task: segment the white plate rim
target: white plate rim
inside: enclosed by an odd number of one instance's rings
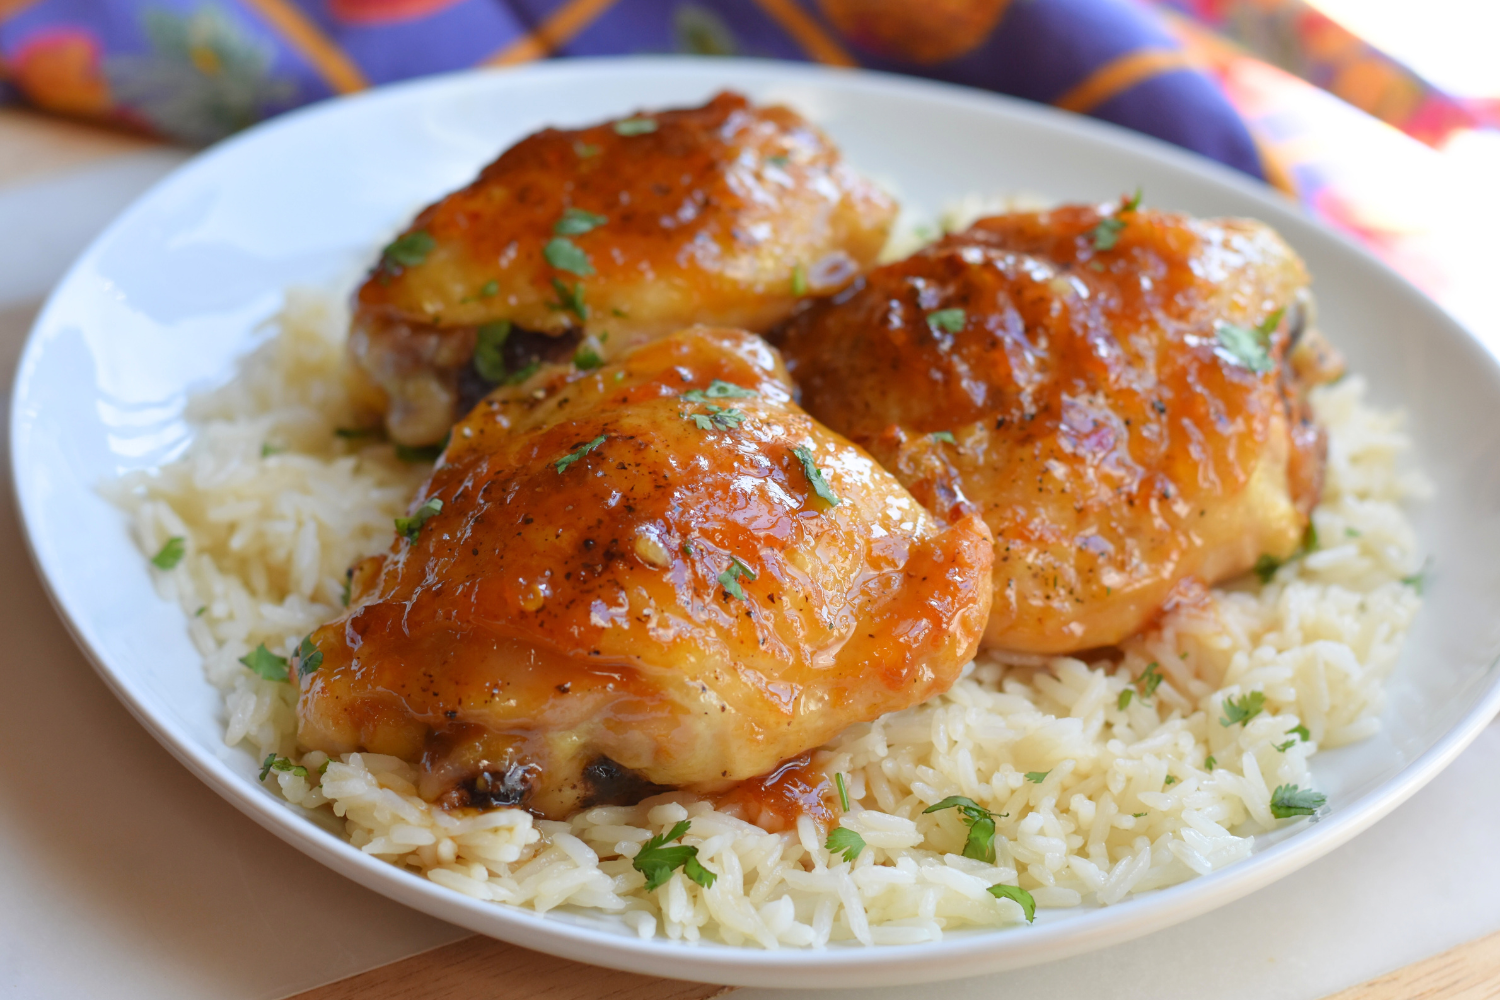
[[[1305,830],[1216,873],[1054,923],[962,936],[922,945],[765,952],[712,944],[691,946],[610,935],[517,908],[475,901],[366,855],[255,789],[150,706],[148,693],[113,668],[83,614],[60,596],[33,538],[36,502],[25,486],[28,375],[35,369],[45,328],[70,284],[104,245],[150,210],[158,193],[277,129],[340,113],[352,104],[428,98],[498,76],[523,75],[541,86],[554,77],[621,72],[702,74],[706,69],[811,84],[858,77],[860,87],[930,96],[943,102],[976,106],[1108,147],[1118,147],[1234,189],[1277,217],[1298,211],[1282,195],[1220,164],[1133,131],[1006,96],[952,84],[884,73],[762,60],[632,56],[555,61],[506,70],[465,71],[410,81],[310,106],[250,128],[190,159],[145,192],[92,242],[54,289],[39,313],[20,357],[12,390],[10,444],[13,491],[33,564],[55,609],[97,673],[139,722],[194,775],[269,832],[344,876],[422,912],[519,945],[574,960],[643,974],[746,986],[830,988],[952,979],[1056,960],[1133,939],[1227,904],[1302,867],[1342,845],[1399,806],[1456,758],[1500,710],[1500,674],[1490,662],[1485,688],[1469,711],[1429,748],[1384,784]],[[1435,323],[1456,332],[1477,363],[1497,373],[1496,361],[1479,341],[1400,275],[1351,238],[1304,216],[1294,216],[1380,275]]]

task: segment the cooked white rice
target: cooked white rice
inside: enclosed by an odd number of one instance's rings
[[[1313,517],[1321,548],[1280,568],[1264,587],[1251,581],[1213,591],[1212,609],[1172,613],[1157,630],[1127,642],[1122,662],[1091,665],[1069,657],[980,659],[945,696],[846,730],[814,757],[818,767],[847,774],[853,809],[842,820],[869,846],[852,865],[827,851],[812,821],[771,834],[685,792],[660,796],[636,806],[590,808],[566,822],[539,821],[517,808],[455,817],[416,796],[413,769],[396,758],[353,753],[333,762],[295,746],[294,686],[263,680],[237,661],[261,642],[282,654],[339,610],[344,571],[356,558],[383,549],[427,467],[401,463],[388,445],[354,442],[333,433],[355,419],[343,383],[345,314],[328,297],[291,294],[275,338],[248,358],[236,380],[190,405],[196,435],[181,459],[108,486],[148,556],[179,535],[188,553],[171,571],[152,570],[164,596],[181,604],[211,681],[225,694],[225,743],[301,762],[307,775],[272,770],[267,780],[292,804],[342,816],[352,845],[460,893],[543,911],[563,906],[616,913],[642,937],[815,947],[841,940],[890,945],[933,940],[955,927],[1019,923],[1021,907],[984,891],[992,884],[1021,884],[1043,908],[1107,904],[1221,868],[1250,854],[1255,834],[1288,825],[1270,814],[1271,793],[1279,785],[1313,786],[1307,760],[1316,750],[1365,738],[1379,729],[1383,685],[1421,600],[1404,582],[1421,562],[1402,503],[1423,490],[1418,477],[1397,470],[1406,442],[1399,417],[1368,408],[1357,376],[1318,391],[1314,406],[1331,434],[1326,491]],[[630,861],[642,842],[689,818],[688,842],[718,879],[706,890],[679,873],[651,894]],[[994,865],[960,856],[966,832],[955,810],[923,815],[925,806],[961,794],[1000,814]],[[1222,726],[1225,698],[1263,691],[1266,709],[1244,725]],[[1166,678],[1152,698],[1120,695],[1153,662]]]

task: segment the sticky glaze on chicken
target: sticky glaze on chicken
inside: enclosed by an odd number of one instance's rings
[[[837,290],[878,255],[896,210],[890,198],[842,164],[838,151],[820,131],[785,106],[757,107],[727,92],[698,108],[657,112],[577,130],[548,129],[522,140],[485,168],[475,182],[423,211],[385,253],[358,295],[350,349],[375,388],[371,405],[384,411],[392,438],[407,445],[433,444],[495,382],[515,378],[537,361],[565,361],[575,353],[607,359],[641,343],[697,323],[765,331],[788,315],[801,295]]]
[[[986,643],[1012,650],[1057,653],[1111,644],[1139,630],[1185,580],[1210,583],[1249,571],[1261,556],[1287,557],[1297,549],[1320,489],[1324,439],[1304,407],[1305,386],[1329,376],[1338,363],[1305,325],[1306,271],[1295,253],[1266,225],[1245,220],[1197,220],[1125,204],[1115,208],[1073,207],[988,218],[905,261],[881,268],[792,321],[780,342],[809,412],[869,451],[941,519],[980,511],[996,537],[995,594]],[[1292,365],[1285,358],[1301,337]]]
[[[323,663],[304,680],[298,708],[300,741],[312,749],[390,753],[420,767],[422,796],[452,806],[518,804],[555,818],[591,803],[631,801],[667,785],[716,792],[822,743],[845,726],[917,703],[948,688],[977,646],[989,612],[992,538],[978,516],[941,527],[885,470],[790,402],[790,384],[776,352],[750,333],[698,328],[659,340],[591,373],[560,366],[520,388],[497,389],[456,426],[450,445],[411,507],[418,518],[441,502],[414,534],[358,568],[349,611],[312,635]]]

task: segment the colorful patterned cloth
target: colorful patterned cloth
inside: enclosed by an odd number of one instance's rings
[[[1413,228],[1370,190],[1371,165],[1412,160],[1417,143],[1440,144],[1457,130],[1500,125],[1500,104],[1461,100],[1442,93],[1298,0],[684,0],[0,0],[0,68],[8,95],[57,113],[102,121],[189,144],[205,144],[290,107],[396,80],[472,66],[508,66],[548,57],[640,53],[758,56],[876,68],[967,84],[1050,104],[1127,126],[1214,158],[1297,196],[1310,209],[1372,245],[1430,290],[1444,271],[1409,246]]]

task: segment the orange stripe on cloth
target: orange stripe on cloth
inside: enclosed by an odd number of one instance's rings
[[[304,14],[287,0],[245,0],[246,5],[254,10],[312,65],[332,89],[339,93],[350,93],[368,88],[369,82],[351,59]]]
[[[484,61],[481,65],[496,66],[517,65],[546,57],[578,35],[618,1],[616,0],[570,0],[530,34],[508,45]]]
[[[1096,70],[1080,83],[1052,102],[1055,106],[1068,111],[1087,113],[1099,105],[1147,79],[1170,72],[1191,67],[1192,63],[1182,50],[1143,49],[1120,56]]]
[[[6,21],[22,12],[40,0],[0,0],[0,22]]]
[[[793,0],[756,0],[761,9],[780,25],[812,59],[827,65],[847,67],[857,67],[858,63],[845,49]]]

